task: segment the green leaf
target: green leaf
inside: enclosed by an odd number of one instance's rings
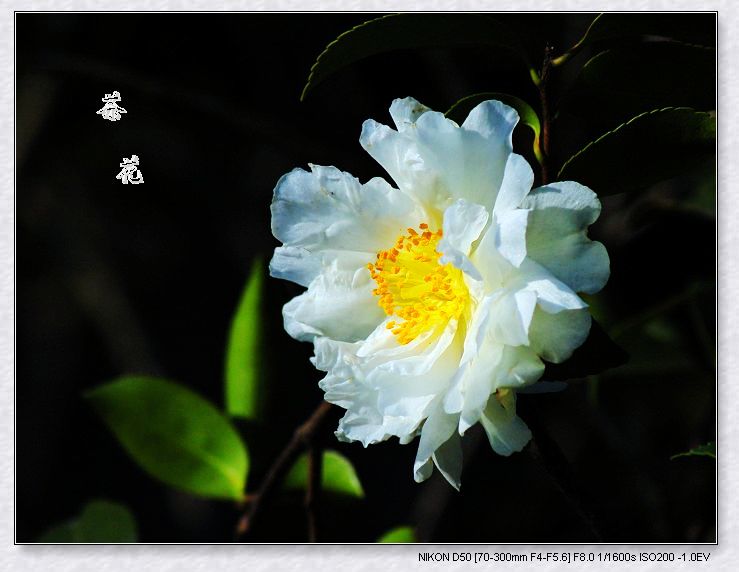
[[[152,476],[172,486],[200,496],[238,500],[242,498],[248,469],[248,455],[245,445],[228,420],[211,404],[190,390],[169,381],[145,376],[128,376],[89,391],[85,396],[133,459]]]
[[[682,457],[697,456],[707,456],[716,459],[716,451],[715,442],[711,441],[703,445],[698,446],[686,452],[681,453],[671,456],[670,459],[671,460]]]
[[[322,490],[326,491],[360,498],[364,497],[364,491],[357,475],[350,461],[335,451],[327,450],[323,452],[321,480]],[[305,454],[300,456],[284,479],[284,487],[289,490],[304,490],[308,483],[308,458]]]
[[[518,113],[522,124],[526,125],[532,129],[534,135],[533,146],[534,154],[539,163],[542,163],[543,157],[540,147],[539,141],[541,128],[539,118],[537,114],[531,106],[523,100],[515,96],[503,93],[493,92],[484,92],[468,96],[459,100],[445,113],[446,117],[460,124],[463,122],[471,110],[479,104],[488,100],[497,100],[515,109]]]
[[[588,186],[600,196],[645,189],[656,183],[676,176],[714,157],[716,125],[714,113],[699,112],[686,108],[666,108],[641,114],[592,142],[570,158],[563,166],[558,175],[558,180],[573,180]]]
[[[578,379],[597,374],[609,369],[617,367],[627,362],[629,356],[619,345],[614,342],[596,321],[592,320],[590,331],[588,337],[584,343],[574,351],[569,359],[559,364],[547,363],[542,378],[548,381],[558,380],[562,381]]]
[[[379,543],[413,543],[417,542],[414,529],[409,526],[401,526],[392,529],[383,534],[377,541]]]
[[[133,516],[127,508],[120,504],[104,500],[96,500],[88,503],[77,517],[69,521],[54,527],[36,541],[43,543],[132,543],[137,541],[137,527]]]
[[[666,38],[683,42],[709,46],[715,46],[715,15],[710,15],[655,13],[611,13],[598,14],[592,22],[581,39],[563,56],[554,60],[555,65],[562,63],[571,55],[583,48],[599,42],[607,42],[622,41],[636,38],[653,37]]]
[[[365,22],[343,33],[326,47],[314,64],[302,93],[301,100],[315,87],[337,71],[370,56],[402,49],[411,49],[433,47],[453,47],[469,45],[478,45],[505,49],[518,55],[532,74],[537,75],[528,61],[528,57],[517,36],[512,33],[509,26],[505,26],[493,19],[481,14],[444,14],[403,13],[388,15]]]
[[[715,49],[673,42],[644,43],[633,47],[621,47],[599,53],[585,64],[570,90],[563,99],[561,108],[577,115],[597,121],[605,119],[621,122],[640,113],[658,108],[684,106],[702,110],[715,110]]]
[[[256,260],[253,264],[251,272],[243,292],[231,325],[226,351],[225,370],[225,401],[227,413],[232,416],[253,419],[259,418],[261,406],[260,399],[260,382],[263,376],[262,359],[263,350],[262,341],[262,301],[264,285],[264,268],[261,260]]]

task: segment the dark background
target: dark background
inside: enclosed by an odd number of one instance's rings
[[[53,525],[76,514],[92,498],[106,498],[126,504],[136,516],[142,542],[229,542],[238,513],[229,503],[197,499],[153,481],[133,463],[80,397],[83,391],[125,373],[150,373],[178,380],[221,406],[224,347],[230,319],[254,257],[268,258],[277,244],[270,234],[269,205],[276,179],[293,168],[311,163],[336,166],[364,180],[386,174],[357,144],[362,121],[370,117],[388,124],[391,99],[410,95],[442,112],[460,97],[480,91],[510,92],[536,105],[537,96],[525,70],[509,56],[474,48],[404,51],[372,57],[329,79],[302,103],[298,99],[312,63],[328,42],[347,29],[377,15],[364,14],[16,14],[16,212],[17,216],[16,541],[31,542]],[[559,394],[519,397],[520,416],[544,428],[568,460],[577,492],[606,541],[697,542],[715,540],[715,463],[706,457],[671,460],[669,456],[714,438],[715,229],[712,164],[633,197],[609,197],[591,235],[607,244],[613,275],[604,292],[592,300],[595,315],[633,358],[626,366],[576,384]],[[366,490],[366,500],[323,499],[321,541],[373,541],[393,525],[414,524],[421,540],[492,542],[592,541],[591,530],[557,486],[526,452],[505,459],[494,454],[478,431],[469,432],[462,493],[456,493],[437,475],[420,486],[412,481],[415,446],[339,444],[327,429],[324,442],[351,458]],[[269,278],[264,325],[268,341],[267,413],[262,424],[241,424],[253,459],[248,488],[253,489],[294,429],[320,401],[319,375],[308,362],[312,347],[290,339],[281,328],[281,306],[301,288]],[[560,54],[581,36],[594,14],[501,15],[520,32],[535,62],[549,40]],[[305,522],[299,496],[281,495],[260,525],[253,540],[305,541]],[[557,164],[611,125],[607,114],[583,118],[561,114],[555,124],[553,154]],[[124,186],[115,178],[122,158],[138,154],[145,184]],[[127,115],[113,124],[96,114],[104,94],[119,90]],[[713,39],[714,14],[663,16],[691,19],[689,24]],[[554,80],[555,99],[588,56],[584,53]],[[531,160],[529,135],[521,130],[513,143]]]

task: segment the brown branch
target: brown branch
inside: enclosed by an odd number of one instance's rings
[[[251,532],[262,509],[269,500],[281,482],[284,476],[302,450],[311,443],[313,436],[319,428],[328,413],[332,408],[331,404],[323,401],[305,422],[296,429],[291,439],[273,463],[258,490],[247,497],[246,508],[236,527],[236,539],[241,539]]]
[[[538,85],[540,99],[542,128],[541,133],[541,150],[542,154],[541,169],[542,186],[550,181],[550,175],[549,171],[550,167],[550,143],[551,121],[548,96],[547,91],[547,85],[552,65],[552,61],[553,49],[551,45],[547,45],[545,49],[545,53]]]
[[[309,542],[318,542],[318,505],[321,489],[322,467],[322,449],[314,443],[311,443],[308,450],[308,480],[305,498],[305,506],[308,528],[308,538]]]

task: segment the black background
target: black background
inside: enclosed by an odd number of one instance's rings
[[[288,170],[311,163],[336,166],[364,180],[386,174],[357,144],[362,121],[370,117],[388,124],[391,99],[410,95],[442,112],[460,97],[479,91],[508,91],[536,105],[537,97],[526,70],[508,56],[474,48],[403,51],[369,58],[325,81],[302,104],[298,99],[311,65],[323,48],[341,32],[376,15],[360,14],[16,14],[16,206],[17,212],[16,541],[33,541],[49,527],[74,515],[89,499],[106,498],[125,503],[135,515],[143,542],[229,542],[238,513],[229,503],[203,500],[172,490],[150,478],[132,462],[80,397],[83,391],[125,373],[151,373],[179,381],[221,406],[223,353],[230,318],[255,256],[267,259],[277,243],[270,234],[269,205],[276,180]],[[612,262],[612,280],[593,305],[606,328],[656,306],[697,283],[701,293],[632,329],[618,341],[632,353],[631,364],[557,394],[519,397],[522,418],[535,416],[566,456],[580,495],[606,541],[693,542],[714,540],[715,464],[706,458],[669,459],[670,455],[714,438],[714,346],[715,222],[711,213],[671,207],[690,194],[695,177],[666,182],[637,200],[618,196],[604,200],[604,213],[590,234],[606,243]],[[401,447],[394,441],[369,448],[337,443],[328,429],[324,441],[353,460],[366,492],[366,500],[324,498],[320,541],[372,541],[393,525],[414,524],[422,540],[485,542],[592,541],[592,531],[546,473],[525,452],[505,459],[492,453],[479,431],[469,432],[462,493],[453,492],[437,474],[421,486],[412,481],[416,443]],[[308,361],[312,348],[289,338],[282,329],[280,307],[302,289],[284,281],[267,280],[266,311],[268,409],[263,425],[240,424],[253,458],[248,488],[253,489],[294,429],[320,401],[319,376]],[[520,31],[535,62],[549,40],[559,54],[581,36],[594,14],[525,14],[500,17]],[[252,539],[271,541],[305,541],[305,521],[299,496],[279,496]],[[605,119],[559,116],[555,125],[554,160],[559,163],[603,130]],[[115,178],[122,158],[138,154],[145,184],[124,186]],[[119,90],[127,114],[115,124],[96,114],[104,94]],[[713,36],[713,14],[679,16]],[[585,59],[581,56],[554,81],[555,98]],[[515,146],[530,159],[528,134],[516,132]]]

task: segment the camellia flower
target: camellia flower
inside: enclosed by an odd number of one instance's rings
[[[515,411],[516,390],[537,382],[545,369],[542,359],[556,363],[566,360],[588,336],[591,320],[586,304],[576,292],[593,293],[601,289],[609,276],[609,258],[603,245],[586,238],[587,227],[599,217],[601,203],[592,191],[576,182],[557,182],[531,190],[534,174],[524,158],[512,152],[511,136],[518,119],[517,111],[497,101],[487,101],[474,108],[461,126],[410,98],[395,100],[389,109],[397,130],[371,120],[365,121],[359,142],[386,169],[398,188],[377,177],[363,183],[334,167],[310,166],[310,171],[296,169],[279,179],[271,208],[273,235],[284,244],[277,248],[270,265],[271,275],[308,287],[283,307],[285,328],[294,339],[314,342],[314,366],[328,373],[320,383],[326,400],[347,410],[335,434],[341,441],[360,441],[365,446],[396,436],[403,445],[421,435],[413,474],[419,482],[431,475],[434,463],[450,483],[459,489],[461,468],[461,434],[480,421],[495,452],[505,456],[522,449],[532,435]]]

